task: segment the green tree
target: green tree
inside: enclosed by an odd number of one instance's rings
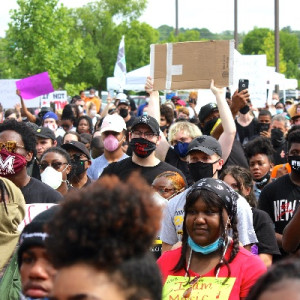
[[[146,52],[149,57],[149,48],[150,44],[158,39],[158,35],[153,35],[153,30],[148,24],[141,24],[135,20],[140,16],[146,4],[146,0],[126,0],[122,1],[112,0],[103,0],[88,4],[80,8],[73,10],[72,14],[76,22],[74,30],[84,41],[84,49],[86,53],[81,62],[78,69],[68,76],[67,81],[79,83],[83,81],[89,82],[98,89],[103,90],[106,86],[106,78],[113,76],[114,67],[116,62],[119,44],[123,34],[125,34],[125,46],[127,65],[128,70],[135,68],[148,63],[149,59],[145,59]],[[119,25],[115,22],[116,18],[121,21]]]
[[[241,49],[242,54],[257,54],[261,51],[263,50],[264,41],[267,36],[269,32],[273,32],[269,29],[265,28],[258,28],[256,27],[251,31],[244,37],[242,45],[240,49]]]
[[[129,26],[127,24],[123,24],[123,28],[122,30],[125,37],[125,49],[127,72],[146,65],[150,63],[150,45],[158,42],[159,36],[158,31],[153,28],[149,25],[145,23],[141,23],[135,20],[130,23]]]
[[[9,25],[6,38],[8,47],[7,50],[7,60],[12,68],[14,77],[20,78],[41,72],[48,71],[50,75],[52,82],[57,89],[62,79],[66,77],[79,63],[84,53],[82,46],[82,40],[78,37],[74,38],[70,35],[70,31],[75,21],[70,17],[67,9],[62,6],[58,6],[58,0],[18,0],[19,9],[13,10],[11,17],[12,21]]]
[[[265,36],[264,42],[261,48],[263,48],[256,54],[266,54],[267,58],[267,65],[270,66],[275,66],[275,41],[274,34],[270,32],[268,32],[266,38]],[[283,49],[280,49],[279,56],[279,72],[281,73],[285,73],[287,68],[283,53]]]
[[[169,36],[170,36],[171,32],[174,32],[174,27],[172,27],[167,25],[163,25],[158,28],[157,29],[159,33],[159,41],[162,42],[168,40]]]
[[[174,43],[175,42],[195,41],[199,41],[200,39],[200,35],[199,31],[195,30],[187,30],[181,29],[179,32],[178,36],[175,36],[175,32],[171,32],[166,42]]]
[[[292,31],[290,27],[287,27],[280,31],[280,35],[279,40],[280,40],[279,63],[279,72],[285,74],[287,78],[295,78],[300,79],[300,74],[298,66],[300,61],[300,57],[299,36]],[[270,67],[275,65],[275,55],[274,32],[268,29],[260,28],[262,29],[256,28],[254,30],[249,32],[245,37],[243,41],[242,47],[240,47],[241,53],[246,54],[267,54],[267,63]]]

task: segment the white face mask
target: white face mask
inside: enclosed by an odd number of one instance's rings
[[[45,126],[43,127],[46,127],[50,129],[54,132],[57,130],[58,126],[57,124],[52,124],[48,123],[43,125]]]
[[[50,166],[48,166],[41,174],[41,181],[56,190],[56,189],[60,187],[61,183],[63,182],[62,177],[62,172],[57,171],[53,168]],[[63,172],[65,170],[64,168]]]
[[[275,106],[279,101],[275,99],[275,101],[273,98],[272,102],[272,106],[273,104]]]

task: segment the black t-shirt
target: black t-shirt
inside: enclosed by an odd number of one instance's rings
[[[296,207],[300,201],[300,186],[295,185],[291,180],[289,174],[287,174],[279,178],[265,186],[262,191],[259,198],[258,207],[259,208],[265,211],[270,215],[271,219],[275,225],[275,232],[281,234],[282,234],[285,227],[291,219]]]
[[[57,203],[61,201],[63,196],[57,191],[52,188],[46,184],[32,177],[31,178],[29,182],[26,186],[22,187],[21,190],[25,199],[26,204],[37,203]]]
[[[265,186],[262,191],[260,195],[258,204],[258,208],[263,210],[268,213],[272,220],[275,225],[275,232],[281,234],[282,234],[284,229],[291,219],[300,201],[300,186],[295,185],[291,180],[289,173],[279,178]],[[283,258],[286,254],[281,248],[280,250]]]
[[[243,126],[239,124],[237,120],[235,120],[237,132],[236,137],[237,141],[238,139],[242,145],[246,143],[255,137],[259,135],[258,130],[258,120],[255,118],[253,118],[251,122],[250,122],[248,126]]]
[[[274,164],[276,165],[280,164],[284,164],[288,162],[287,157],[288,150],[287,147],[287,142],[284,142],[284,143],[276,147],[273,146],[273,148],[275,151],[274,156],[273,154],[274,160]]]
[[[223,167],[224,168],[228,166],[235,166],[237,165],[248,169],[249,167],[249,165],[245,155],[244,150],[241,144],[238,140],[235,139],[233,143],[232,149],[230,154],[226,162]]]
[[[264,253],[267,254],[275,255],[280,255],[280,252],[278,247],[276,238],[275,234],[274,225],[269,215],[264,211],[256,208],[252,208],[253,216],[253,224],[254,228],[258,241],[258,254]]]
[[[156,176],[166,171],[174,171],[180,173],[185,180],[185,177],[181,171],[169,164],[161,161],[158,165],[152,167],[146,166],[148,167],[141,166],[132,162],[132,157],[127,158],[122,160],[118,162],[114,162],[110,164],[105,168],[100,176],[101,177],[105,175],[116,175],[122,180],[126,180],[130,175],[134,171],[139,171],[140,173],[148,183],[150,186],[156,177]]]
[[[165,162],[175,167],[180,170],[184,174],[186,179],[189,186],[193,184],[193,182],[194,182],[192,177],[190,174],[187,162],[181,160],[179,156],[172,147],[169,147],[169,149],[167,153],[165,158]]]

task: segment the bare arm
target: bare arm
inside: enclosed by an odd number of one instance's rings
[[[110,109],[111,100],[113,100],[109,97],[107,97],[107,103],[105,107],[101,113],[100,115],[102,119],[103,118],[108,114],[108,110]]]
[[[151,116],[156,119],[159,124],[160,122],[160,108],[159,95],[158,91],[154,91],[153,88],[153,81],[151,77],[147,77],[147,80],[145,85],[145,89],[148,94],[149,94],[148,113]],[[170,145],[166,139],[164,134],[161,131],[160,137],[161,135],[161,139],[160,142],[157,147],[155,153],[156,157],[162,161],[164,161],[166,157],[166,155],[170,147]]]
[[[267,267],[271,266],[272,265],[272,261],[273,257],[271,254],[262,253],[258,255],[264,263],[266,266]]]
[[[217,88],[214,84],[214,80],[212,80],[211,85],[211,89],[214,94],[216,97],[217,104],[222,122],[223,130],[224,130],[219,139],[222,149],[222,157],[225,163],[230,154],[234,140],[236,132],[236,128],[234,120],[230,109],[225,98],[224,92],[224,88]]]
[[[27,117],[27,118],[30,122],[35,123],[36,121],[36,116],[35,116],[32,114],[30,112],[27,108],[21,95],[19,90],[16,91],[17,94],[20,98],[22,110],[23,111],[23,115]]]
[[[249,96],[248,90],[244,90],[240,92],[237,91],[239,90],[236,90],[232,98],[232,103],[230,107],[231,113],[232,113],[233,119],[235,119],[240,109],[244,107],[249,99],[250,95]],[[219,138],[223,132],[223,127],[221,122],[217,128],[216,128],[212,134],[212,136],[216,138],[216,139],[220,139]]]
[[[300,235],[299,231],[300,225],[300,209],[297,209],[293,217],[290,221],[286,226],[283,232],[282,239],[282,248],[287,252],[295,252],[298,247],[300,243]]]

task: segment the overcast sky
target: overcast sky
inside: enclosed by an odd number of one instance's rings
[[[234,0],[178,0],[179,10],[179,27],[190,28],[206,28],[215,33],[219,33],[226,30],[234,31]],[[255,27],[266,27],[274,30],[274,4],[275,0],[240,0],[238,3],[238,32],[247,32],[251,30]],[[140,20],[149,24],[155,28],[165,24],[175,27],[175,0],[148,0],[148,6]],[[280,5],[279,24],[280,28],[289,26],[294,30],[300,30],[299,14],[300,14],[300,0],[281,0]],[[17,7],[16,0],[2,1],[0,12],[0,36],[3,37],[8,26],[7,25],[10,19],[9,10]],[[59,1],[68,7],[78,7],[93,1],[85,0],[61,0]]]

